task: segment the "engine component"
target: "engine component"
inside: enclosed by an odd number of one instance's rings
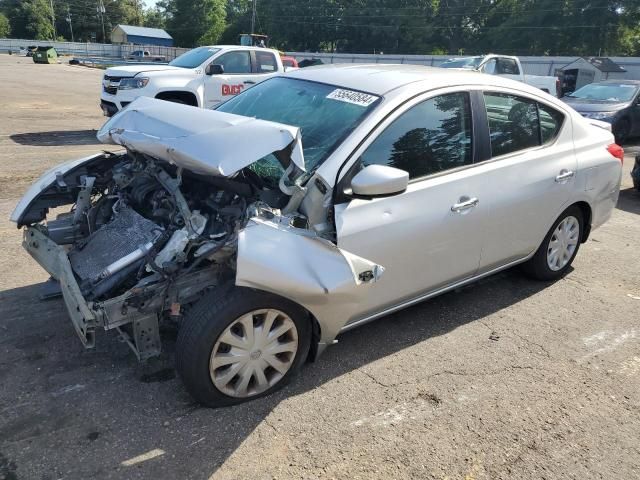
[[[86,240],[84,244],[70,251],[68,256],[74,273],[84,282],[93,284],[100,279],[101,273],[115,262],[139,249],[141,245],[146,245],[151,242],[155,242],[162,230],[158,225],[142,216],[129,207],[123,207],[114,214],[114,219],[90,235]]]
[[[191,232],[185,227],[173,233],[173,234],[162,250],[158,254],[155,259],[155,264],[161,268],[165,268],[175,261],[181,262],[185,249],[190,241],[202,234],[206,225],[207,218],[195,211],[190,215],[189,225],[196,230]]]
[[[104,279],[114,274],[140,259],[142,259],[154,246],[153,242],[149,242],[127,255],[117,260],[105,268],[99,275],[99,279]]]
[[[80,224],[87,212],[91,206],[91,194],[96,177],[86,176],[81,177],[81,184],[76,203],[76,207],[73,220],[76,225]]]

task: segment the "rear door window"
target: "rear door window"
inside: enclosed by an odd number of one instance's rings
[[[277,71],[277,64],[276,59],[274,54],[267,52],[256,51],[257,73],[272,73]]]
[[[554,140],[558,133],[563,123],[564,115],[558,111],[552,108],[542,104],[538,104],[538,110],[540,123],[541,139],[543,145]]]
[[[553,141],[559,132],[563,122],[564,116],[561,112],[531,99],[508,94],[496,93],[485,93],[484,95],[489,127],[492,156],[495,157],[542,145]]]
[[[520,71],[518,67],[517,62],[513,59],[501,57],[497,62],[497,74],[515,75],[519,75]]]

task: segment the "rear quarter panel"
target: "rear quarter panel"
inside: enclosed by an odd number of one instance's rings
[[[615,142],[612,133],[590,124],[577,114],[573,116],[574,128],[574,141],[575,151],[578,162],[578,169],[576,177],[576,191],[572,202],[585,201],[590,205],[592,212],[591,226],[593,230],[600,226],[609,219],[618,200],[622,169],[622,163],[607,151],[607,147]]]

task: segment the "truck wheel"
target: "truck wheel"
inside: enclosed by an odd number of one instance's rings
[[[190,394],[199,402],[210,407],[217,407],[237,404],[272,393],[286,385],[300,369],[308,354],[311,336],[310,321],[304,309],[284,298],[268,293],[252,289],[232,286],[222,286],[196,303],[185,316],[176,344],[176,368]]]

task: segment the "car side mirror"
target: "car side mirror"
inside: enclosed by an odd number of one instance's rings
[[[353,196],[369,198],[394,195],[404,192],[408,185],[409,175],[406,171],[389,166],[373,164],[366,167],[356,174],[351,181],[351,192]]]
[[[224,67],[220,64],[210,64],[206,66],[205,70],[205,74],[209,76],[214,75],[219,75],[224,74]]]

